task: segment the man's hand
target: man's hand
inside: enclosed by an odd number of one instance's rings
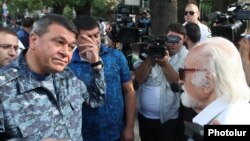
[[[91,38],[86,35],[81,35],[81,38],[85,39],[83,40],[85,41],[78,46],[83,49],[80,51],[80,55],[82,56],[90,62],[88,63],[94,63],[100,60],[99,53],[99,47],[98,43],[96,43],[94,39]]]
[[[156,63],[162,67],[164,64],[168,63],[169,59],[170,61],[170,56],[168,51],[166,51],[166,53],[164,57],[162,58],[155,58]]]
[[[126,126],[123,132],[122,139],[122,141],[134,141],[134,129],[132,128],[126,128]]]

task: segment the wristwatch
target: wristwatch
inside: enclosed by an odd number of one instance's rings
[[[103,66],[103,62],[100,60],[96,62],[90,64],[93,69],[94,67],[94,70],[97,66],[101,65],[101,68]]]

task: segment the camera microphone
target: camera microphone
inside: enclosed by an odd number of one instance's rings
[[[220,11],[217,11],[213,12],[207,15],[208,19],[212,21],[215,21],[218,17],[218,16],[222,14]]]
[[[184,92],[183,89],[182,89],[180,84],[175,82],[173,83],[172,84],[171,82],[170,87],[173,92],[180,92],[180,93]]]

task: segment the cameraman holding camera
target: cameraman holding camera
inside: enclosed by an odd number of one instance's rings
[[[180,95],[176,94],[171,90],[170,85],[171,83],[178,82],[179,78],[178,73],[178,68],[183,67],[183,61],[186,56],[188,51],[184,45],[183,45],[186,34],[185,28],[182,24],[176,23],[168,26],[166,34],[167,38],[166,42],[167,49],[162,57],[154,57],[154,52],[148,53],[148,50],[152,50],[152,48],[158,48],[158,46],[152,45],[148,45],[148,49],[145,54],[144,52],[142,57],[134,63],[134,68],[135,78],[139,85],[139,88],[137,89],[138,103],[138,108],[139,133],[142,141],[163,141],[167,140],[170,141],[174,141],[179,140],[183,133],[178,129],[181,128],[179,119]]]

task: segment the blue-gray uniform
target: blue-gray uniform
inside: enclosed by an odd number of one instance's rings
[[[106,85],[104,80],[103,69],[95,70],[95,78],[92,86],[88,87],[88,92],[86,85],[80,80],[78,80],[70,70],[66,68],[63,72],[52,74],[45,77],[38,77],[29,70],[24,58],[24,52],[14,61],[8,66],[0,70],[0,132],[4,132],[9,134],[14,138],[23,138],[29,141],[40,141],[40,140],[48,137],[68,139],[72,141],[81,141],[82,137],[81,133],[82,117],[81,107],[83,102],[92,107],[97,107],[102,105],[104,101]]]

